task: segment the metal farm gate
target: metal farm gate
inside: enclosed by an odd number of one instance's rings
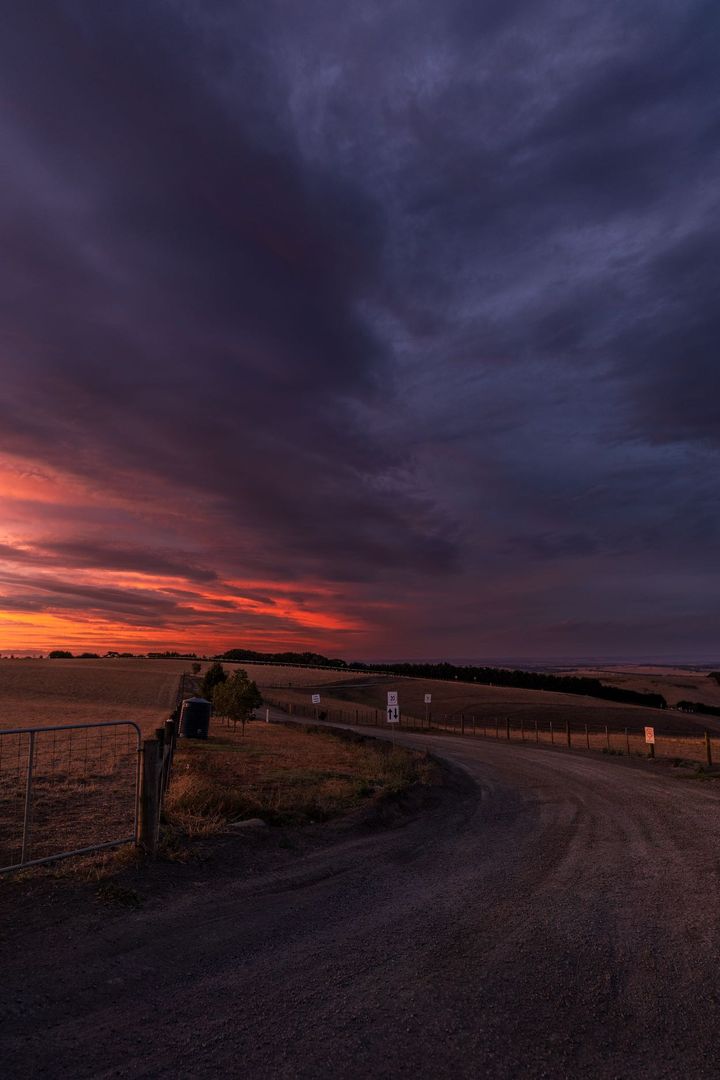
[[[132,721],[109,722],[0,730],[0,872],[45,863],[64,856],[84,853],[135,841],[138,827],[141,744],[141,729]]]

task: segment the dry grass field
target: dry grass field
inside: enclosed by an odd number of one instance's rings
[[[134,720],[147,734],[164,721],[174,706],[181,673],[191,671],[191,660],[106,659],[92,660],[68,659],[40,660],[33,659],[13,660],[0,658],[0,729],[122,719]],[[315,685],[355,678],[354,673],[348,673],[270,665],[223,663],[228,673],[242,666],[261,688]],[[202,662],[201,673],[208,669],[209,662]]]
[[[710,706],[720,707],[720,685],[708,676],[710,668],[702,671],[654,666],[639,666],[623,665],[612,669],[604,668],[580,668],[570,671],[563,670],[563,674],[569,674],[597,678],[606,684],[636,691],[662,694],[671,707],[681,700],[697,701]]]
[[[124,719],[133,720],[148,732],[166,719],[174,705],[181,672],[189,670],[188,661],[116,659],[86,660],[18,660],[0,659],[0,729]]]
[[[358,676],[357,672],[347,672],[317,668],[289,667],[276,665],[248,663],[236,664],[222,662],[223,666],[230,671],[237,667],[241,667],[247,671],[250,678],[254,680],[260,689],[319,687],[332,684],[357,681]]]

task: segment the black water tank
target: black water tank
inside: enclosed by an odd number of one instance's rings
[[[181,710],[179,736],[187,738],[207,738],[212,709],[212,705],[208,700],[198,697],[193,697],[183,701]]]

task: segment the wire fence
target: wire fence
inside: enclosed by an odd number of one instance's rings
[[[702,730],[695,735],[680,730],[673,732],[671,721],[662,732],[652,727],[654,743],[647,742],[646,725],[620,728],[611,724],[580,724],[569,720],[555,721],[534,718],[531,713],[512,717],[497,715],[492,717],[460,713],[452,714],[428,713],[427,717],[415,717],[401,712],[399,725],[387,724],[385,710],[360,706],[313,706],[286,699],[264,695],[265,702],[296,716],[323,721],[390,729],[394,726],[406,730],[450,733],[455,735],[486,738],[508,742],[534,744],[580,751],[594,751],[616,756],[643,757],[659,757],[706,766],[720,763],[720,734]]]
[[[92,724],[0,730],[0,871],[49,861],[61,856],[118,844],[134,839],[136,833],[139,779],[140,728],[128,720]]]

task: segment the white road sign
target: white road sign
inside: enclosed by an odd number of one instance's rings
[[[398,692],[387,692],[387,703],[388,707],[398,705]]]
[[[320,704],[321,699],[319,694],[312,694],[312,695],[311,699],[313,704],[316,705]]]
[[[426,704],[430,704],[432,699],[431,694],[427,692],[424,696],[424,703]]]
[[[388,705],[387,710],[387,723],[399,723],[400,721],[399,707],[396,705]]]
[[[646,744],[655,744],[655,735],[654,728],[646,726],[644,729],[645,735],[645,740]]]

